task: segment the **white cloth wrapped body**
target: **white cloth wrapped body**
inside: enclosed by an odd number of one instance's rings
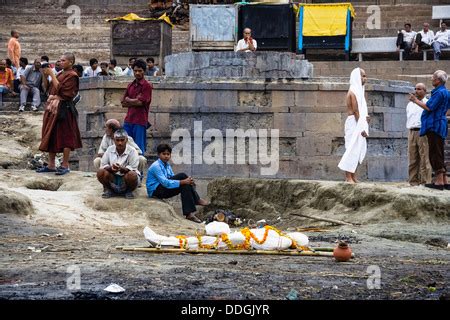
[[[284,250],[290,248],[293,244],[292,239],[300,246],[306,246],[309,242],[308,237],[302,233],[296,232],[285,234],[288,236],[280,236],[275,230],[269,230],[265,241],[260,244],[250,237],[250,247],[257,250]],[[144,236],[149,243],[153,246],[159,246],[180,247],[180,239],[173,236],[165,236],[159,235],[148,227],[145,227],[144,232]],[[220,237],[218,243],[216,236],[205,235],[200,237],[202,245],[212,245],[217,243],[217,249],[224,249],[229,246]],[[233,246],[241,245],[245,243],[245,236],[240,232],[227,233],[229,240]],[[199,249],[199,239],[196,237],[188,237],[182,240],[184,245],[188,249]],[[250,229],[250,231],[259,241],[263,240],[266,229],[264,228],[260,228],[258,229]],[[209,228],[208,230],[214,232],[227,229],[216,224],[213,229]],[[221,222],[217,222],[221,224],[226,224]]]

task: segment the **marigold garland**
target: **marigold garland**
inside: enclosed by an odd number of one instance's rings
[[[289,236],[272,226],[267,225],[264,226],[265,230],[263,237],[261,240],[256,237],[252,231],[247,227],[240,230],[241,234],[246,238],[242,244],[233,245],[227,234],[223,234],[216,237],[216,239],[213,244],[209,245],[203,244],[200,234],[196,234],[198,241],[198,248],[205,249],[218,249],[218,246],[221,240],[226,244],[229,249],[236,250],[251,250],[250,239],[252,239],[257,243],[261,245],[265,243],[267,239],[269,231],[272,230],[276,232],[280,236],[286,237],[292,241],[292,243],[290,247],[301,251],[311,251],[310,247],[304,246],[299,246],[296,241]],[[186,249],[187,245],[187,240],[186,236],[176,236],[179,240],[180,249]]]
[[[175,237],[179,239],[179,243],[180,249],[186,249],[187,241],[187,237],[185,236],[179,235],[181,236],[177,236]]]

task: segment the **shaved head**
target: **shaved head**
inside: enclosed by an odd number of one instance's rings
[[[416,86],[416,88],[419,87],[426,91],[426,85],[423,83],[417,83]]]
[[[360,68],[360,70],[362,85],[364,85],[365,84],[367,80],[366,73],[364,69]]]

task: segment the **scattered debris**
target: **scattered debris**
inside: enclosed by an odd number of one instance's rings
[[[447,247],[448,249],[448,243],[445,239],[439,238],[432,238],[426,241],[425,240],[425,244],[438,247],[445,248]]]
[[[118,285],[114,283],[112,283],[107,287],[103,290],[112,293],[121,293],[125,292],[125,289]]]
[[[220,209],[216,209],[213,213],[209,213],[205,221],[207,223],[214,222],[212,221],[224,222],[230,225],[231,226],[239,226],[242,224],[242,220],[235,215],[232,211],[228,210]]]
[[[287,300],[298,300],[298,291],[294,290],[296,289],[291,289],[287,296],[286,295]]]

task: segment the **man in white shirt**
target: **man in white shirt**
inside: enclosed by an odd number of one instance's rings
[[[413,186],[422,184],[431,183],[432,177],[432,170],[429,158],[429,150],[427,136],[420,136],[421,118],[423,109],[413,102],[409,102],[406,108],[407,118],[406,126],[409,131],[408,136],[408,151],[409,165],[408,169],[409,173],[409,177],[408,182]],[[425,98],[426,92],[426,86],[422,83],[417,83],[415,87],[415,93],[418,99],[425,103],[429,100]]]
[[[431,30],[429,30],[429,23],[424,23],[423,25],[423,29],[419,32],[417,33],[413,47],[416,53],[420,50],[431,49],[431,45],[434,38],[434,32]]]
[[[20,93],[19,84],[20,86],[20,76],[23,76],[25,72],[25,70],[28,64],[28,59],[24,57],[22,57],[19,59],[19,63],[20,67],[17,70],[16,76],[14,82],[14,92],[19,93]]]
[[[89,64],[90,62],[90,67],[86,68],[84,72],[83,73],[83,77],[95,77],[102,71],[100,67],[99,66],[98,60],[95,58],[91,58]]]
[[[432,43],[434,54],[434,60],[439,62],[441,53],[441,49],[449,47],[449,43],[450,33],[447,29],[446,23],[442,22],[441,25],[441,30],[437,31]]]
[[[396,45],[397,45],[397,51],[401,50],[399,49],[404,49],[404,58],[406,59],[409,57],[411,50],[413,46],[414,40],[416,36],[416,32],[411,30],[411,23],[407,23],[404,25],[405,29],[400,31],[398,34]]]
[[[121,76],[123,71],[121,67],[117,66],[117,62],[116,59],[111,59],[109,65],[109,69],[108,73],[112,76]]]
[[[235,52],[252,52],[256,51],[257,47],[257,42],[251,36],[251,29],[249,28],[245,28],[243,32],[243,39],[239,40],[237,45],[235,49]]]
[[[120,122],[115,119],[108,119],[105,124],[105,133],[103,137],[96,157],[93,162],[94,163],[94,167],[97,171],[101,165],[101,160],[104,154],[109,147],[114,144],[114,133],[121,128]],[[147,160],[142,154],[142,150],[139,147],[134,141],[132,137],[128,136],[128,140],[127,144],[134,148],[138,152],[139,160],[139,164],[138,169],[142,176],[144,171],[146,170]]]
[[[133,67],[134,64],[136,60],[136,58],[130,58],[129,60],[129,64],[125,70],[123,71],[122,76],[126,76],[130,77],[134,76]]]
[[[128,138],[127,132],[123,129],[119,129],[114,134],[114,145],[110,146],[104,154],[101,161],[101,166],[97,173],[97,179],[104,187],[104,192],[102,195],[103,198],[109,198],[115,195],[122,195],[124,194],[127,199],[133,199],[134,197],[133,192],[137,187],[140,181],[140,174],[138,170],[139,160],[138,153],[134,148],[127,144]]]

